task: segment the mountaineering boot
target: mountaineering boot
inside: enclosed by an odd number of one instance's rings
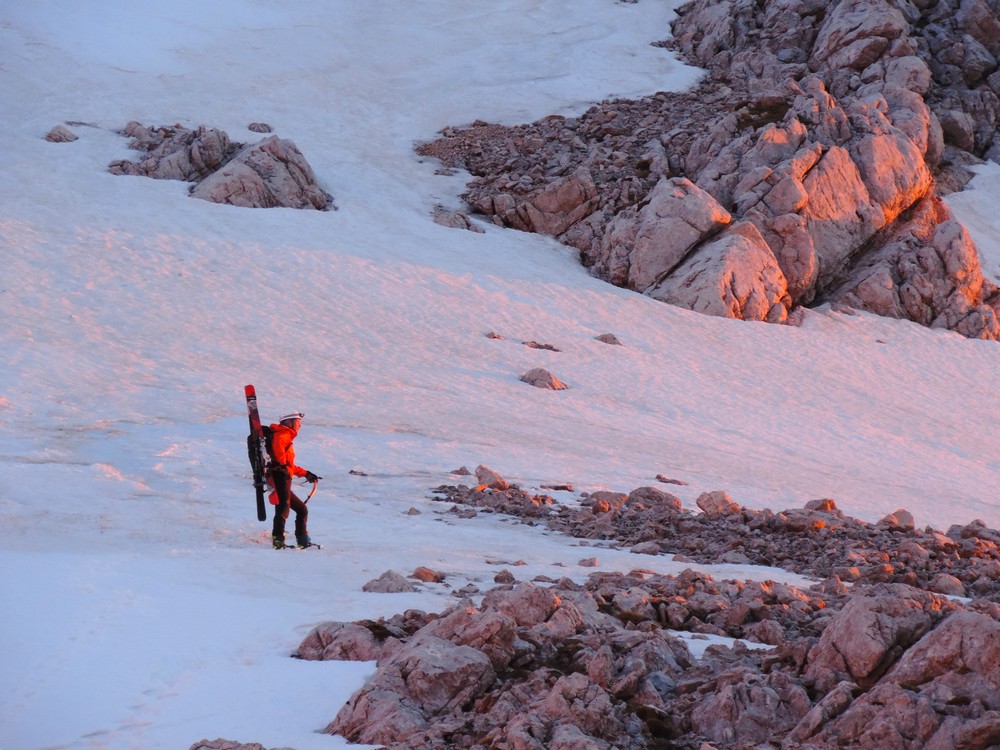
[[[273,548],[277,550],[278,549],[282,549],[286,547],[283,536],[274,535],[272,538]]]
[[[306,548],[312,546],[312,544],[309,535],[303,535],[301,536],[297,536],[296,539],[297,546],[300,548]]]

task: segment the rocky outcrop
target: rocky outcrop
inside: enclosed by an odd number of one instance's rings
[[[302,154],[292,141],[271,136],[258,143],[247,146],[236,152],[226,164],[199,182],[191,191],[191,196],[213,202],[252,208],[265,208],[280,207],[323,210],[331,206],[330,197],[318,186],[315,174]]]
[[[225,132],[202,126],[192,131],[181,127],[146,127],[131,121],[122,132],[132,138],[131,148],[145,152],[145,156],[136,161],[120,160],[108,165],[112,174],[139,176],[195,182],[189,193],[194,197],[213,202],[252,208],[286,207],[325,210],[333,207],[332,198],[319,187],[314,172],[293,142],[272,136],[252,145],[233,143]]]
[[[951,614],[909,648],[894,648],[893,666],[875,685],[826,723],[801,746],[821,750],[848,747],[858,747],[941,748],[991,748],[1000,742],[1000,623],[980,613],[959,611]]]
[[[677,497],[653,487],[638,488],[627,494],[604,491],[581,498],[579,507],[558,503],[549,495],[532,495],[513,485],[503,491],[483,490],[462,485],[443,485],[435,490],[437,498],[464,508],[476,508],[522,517],[528,523],[543,522],[550,529],[585,539],[613,540],[621,546],[645,554],[671,554],[702,563],[729,562],[777,567],[835,582],[862,583],[900,583],[927,591],[1000,598],[1000,531],[986,527],[979,521],[951,528],[945,533],[916,527],[911,515],[902,508],[876,525],[846,516],[830,499],[812,501],[804,507],[775,512],[769,509],[755,510],[740,506],[724,490],[701,494],[696,500],[700,513],[685,510]]]
[[[954,218],[945,204],[937,197],[929,197],[917,204],[908,220],[886,236],[884,244],[853,269],[849,277],[830,293],[829,299],[885,316],[913,320],[924,325],[955,330],[971,338],[1000,339],[1000,322],[997,318],[997,289],[984,279],[975,246],[964,227]]]
[[[714,235],[731,222],[731,215],[708,193],[683,178],[662,180],[640,205],[625,210],[610,223],[597,250],[589,259],[595,273],[617,284],[644,291],[675,269],[695,246],[707,237]]]
[[[831,750],[848,747],[955,750],[988,749],[1000,743],[1000,534],[978,520],[940,532],[918,529],[904,508],[871,525],[848,518],[826,497],[780,513],[744,510],[722,490],[701,495],[698,514],[686,512],[676,497],[649,485],[624,494],[605,490],[584,496],[571,510],[512,486],[479,488],[443,487],[436,492],[449,501],[525,516],[526,521],[593,538],[645,541],[647,555],[679,546],[714,563],[739,554],[744,564],[764,548],[773,556],[751,561],[788,567],[795,560],[812,562],[799,568],[826,578],[807,587],[755,580],[718,580],[694,569],[664,576],[640,568],[627,573],[593,573],[583,583],[539,577],[520,583],[508,569],[496,575],[498,586],[435,615],[415,610],[376,620],[322,623],[305,637],[295,655],[306,660],[374,660],[375,672],[344,706],[333,706],[326,730],[352,741],[399,750],[497,747],[521,750],[651,750],[668,746],[682,750]],[[968,581],[968,599],[954,600],[923,586],[944,576]],[[241,745],[220,740],[195,744],[198,750],[237,750]],[[691,649],[704,636],[714,636],[715,645]]]
[[[864,586],[852,594],[822,584],[807,590],[767,582],[722,581],[688,570],[675,577],[638,572],[593,575],[581,586],[568,581],[506,584],[488,591],[478,606],[466,601],[436,616],[411,611],[385,620],[358,624],[386,644],[374,674],[325,728],[354,742],[382,745],[392,750],[488,747],[646,750],[666,746],[694,750],[708,743],[717,750],[866,747],[935,748],[989,748],[1000,738],[1000,607],[977,609],[901,585]],[[696,659],[675,631],[733,633],[742,630],[769,635],[774,648],[750,650],[740,644],[710,646]],[[317,632],[348,632],[350,623],[328,623],[307,636],[300,654],[317,641]]]
[[[145,127],[133,120],[122,131],[122,135],[132,138],[129,148],[145,153],[138,161],[120,160],[109,164],[109,171],[113,174],[195,182],[204,178],[223,166],[239,149],[242,145],[232,143],[226,133],[217,129],[201,126],[192,131],[180,126],[166,127]]]
[[[724,317],[780,323],[786,320],[791,304],[787,281],[771,250],[755,225],[749,222],[739,222],[710,242],[705,243],[696,254],[675,269],[672,273],[646,292],[651,297],[699,312]]]
[[[1000,148],[994,141],[1000,109],[998,0],[944,0],[936,2],[781,0],[694,0],[679,9],[669,45],[709,72],[703,84],[690,92],[603,103],[578,118],[553,117],[511,129],[479,122],[466,129],[448,129],[444,138],[419,149],[476,175],[465,199],[497,224],[552,234],[580,250],[582,262],[599,277],[668,302],[715,315],[781,323],[793,307],[832,301],[984,338],[997,339],[998,288],[983,279],[974,247],[933,194],[937,183],[944,192],[962,184],[963,166]]]

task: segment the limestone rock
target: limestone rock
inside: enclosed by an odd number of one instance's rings
[[[568,389],[569,387],[544,368],[533,368],[522,375],[521,381],[538,388],[553,390],[561,390]]]
[[[206,177],[223,166],[242,145],[230,141],[228,134],[221,130],[201,126],[192,131],[178,125],[171,127],[145,127],[136,122],[130,122],[122,132],[133,139],[130,148],[147,153],[136,162],[124,160],[114,162],[108,167],[111,174],[143,176],[159,179],[169,179],[195,182]]]
[[[958,612],[949,616],[904,653],[896,664],[875,687],[857,700],[813,737],[809,746],[818,748],[863,747],[874,743],[896,747],[933,748],[993,747],[1000,739],[1000,622],[975,612]],[[949,705],[970,706],[959,716],[950,716]]]
[[[381,593],[400,593],[417,591],[416,587],[400,574],[390,570],[385,572],[376,579],[374,579],[363,585],[362,590],[366,592]]]
[[[477,465],[475,472],[475,476],[479,487],[497,490],[507,490],[510,485],[500,474],[483,465]]]
[[[897,227],[880,249],[867,256],[841,286],[832,292],[829,299],[884,316],[914,320],[924,325],[957,330],[968,337],[996,339],[1000,334],[1000,322],[997,317],[996,287],[983,276],[976,249],[966,230],[955,220],[947,206],[938,197],[923,200],[914,210],[908,221]]]
[[[593,270],[595,274],[642,292],[676,267],[701,240],[716,233],[731,222],[731,215],[709,194],[685,178],[663,179],[650,193],[640,210],[625,212],[609,225]]]
[[[928,590],[945,595],[962,597],[966,596],[966,592],[964,584],[956,577],[943,572],[934,576],[928,584]]]
[[[376,661],[382,657],[383,648],[370,629],[356,623],[330,622],[321,624],[312,630],[300,644],[297,651],[299,658],[312,660]]]
[[[167,127],[146,127],[131,121],[122,132],[132,138],[131,148],[146,153],[137,161],[120,160],[108,165],[111,174],[140,176],[196,182],[190,195],[206,200],[238,206],[259,208],[282,207],[325,210],[333,207],[332,200],[318,185],[314,172],[294,143],[272,136],[252,145],[233,143],[224,131],[201,126],[192,131],[178,125]]]
[[[351,698],[324,731],[342,735],[352,742],[378,745],[398,742],[426,726],[429,718],[468,704],[493,683],[496,677],[488,658],[480,651],[431,636],[426,636],[416,640],[380,665],[374,677]]]
[[[592,213],[597,208],[596,190],[591,173],[582,167],[574,173],[552,183],[519,201],[509,194],[499,195],[489,200],[488,205],[477,207],[482,211],[496,215],[502,224],[518,229],[556,236],[565,232],[573,225]]]
[[[588,499],[591,507],[592,512],[596,514],[616,511],[626,504],[628,494],[610,491],[601,490],[592,493]]]
[[[421,152],[451,157],[450,166],[466,166],[476,176],[468,197],[470,204],[504,225],[551,233],[580,251],[581,260],[596,276],[673,303],[713,314],[783,323],[788,308],[827,299],[866,267],[867,259],[893,245],[894,224],[933,193],[932,178],[942,192],[961,188],[982,156],[1000,156],[1000,69],[1000,22],[996,0],[835,0],[689,1],[679,9],[670,46],[709,72],[695,90],[681,94],[662,93],[636,101],[605,101],[576,118],[553,117],[510,129],[482,123],[453,131]],[[712,278],[733,276],[726,253],[704,256],[718,224],[754,223],[771,255],[784,277],[785,297],[762,252],[750,266],[769,277],[756,281],[751,270],[738,282],[750,305],[707,303],[726,295]],[[932,323],[973,337],[996,338],[994,301],[955,292]],[[535,228],[524,204],[548,193],[559,194],[585,169],[587,215],[566,223]],[[682,221],[696,194],[690,185],[708,195],[728,217],[697,238],[697,224]],[[865,293],[891,303],[897,269],[886,269],[870,280]],[[929,325],[921,298],[913,316],[909,289],[903,305],[885,305],[901,317]],[[765,289],[763,303],[749,291]],[[671,189],[684,194],[666,200]]]
[[[646,292],[650,297],[716,316],[758,321],[783,322],[791,305],[786,279],[771,250],[756,227],[747,221],[733,226],[700,248],[668,277]]]
[[[913,530],[915,526],[914,518],[910,512],[904,509],[900,509],[885,516],[879,521],[879,525],[894,529],[903,530]]]
[[[440,206],[435,208],[432,214],[432,218],[435,223],[450,228],[465,229],[477,233],[485,233],[484,229],[473,222],[465,211],[449,211]]]
[[[693,728],[715,742],[745,746],[770,740],[777,734],[783,734],[795,727],[811,708],[811,703],[804,688],[779,671],[767,677],[736,668],[719,676],[715,690],[698,704],[691,715]]]
[[[696,500],[696,504],[708,517],[716,517],[738,513],[742,510],[739,505],[733,501],[725,491],[716,491],[701,494]]]
[[[806,675],[828,690],[842,680],[848,680],[869,688],[883,675],[903,651],[929,632],[941,615],[943,604],[938,597],[903,585],[876,585],[855,595],[824,630],[819,642],[809,653]]]
[[[75,141],[79,138],[66,126],[61,124],[53,127],[45,136],[45,140],[54,143],[62,143]]]
[[[245,147],[237,153],[222,168],[203,179],[192,191],[191,196],[214,202],[246,207],[282,207],[324,210],[333,206],[329,197],[318,185],[315,174],[301,152],[291,141],[271,136],[260,143]]]
[[[907,33],[908,25],[902,12],[885,0],[844,0],[834,6],[820,28],[812,55],[812,64],[817,67],[821,66],[833,69],[842,68],[858,71],[862,71],[877,60],[889,47],[892,42]]]

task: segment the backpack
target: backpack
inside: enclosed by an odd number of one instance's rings
[[[267,454],[267,462],[268,466],[276,464],[276,461],[273,448],[273,431],[270,426],[262,425],[262,433],[265,439],[266,450]]]

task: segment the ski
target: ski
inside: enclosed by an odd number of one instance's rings
[[[253,473],[253,482],[256,493],[257,516],[259,521],[266,521],[265,490],[265,475],[267,459],[266,445],[257,404],[257,399],[254,385],[245,385],[245,392],[250,430],[247,440],[248,456]]]
[[[320,550],[322,549],[322,545],[315,543],[311,543],[304,547],[300,547],[296,545],[286,545],[277,549],[299,550],[303,550],[313,548]]]

